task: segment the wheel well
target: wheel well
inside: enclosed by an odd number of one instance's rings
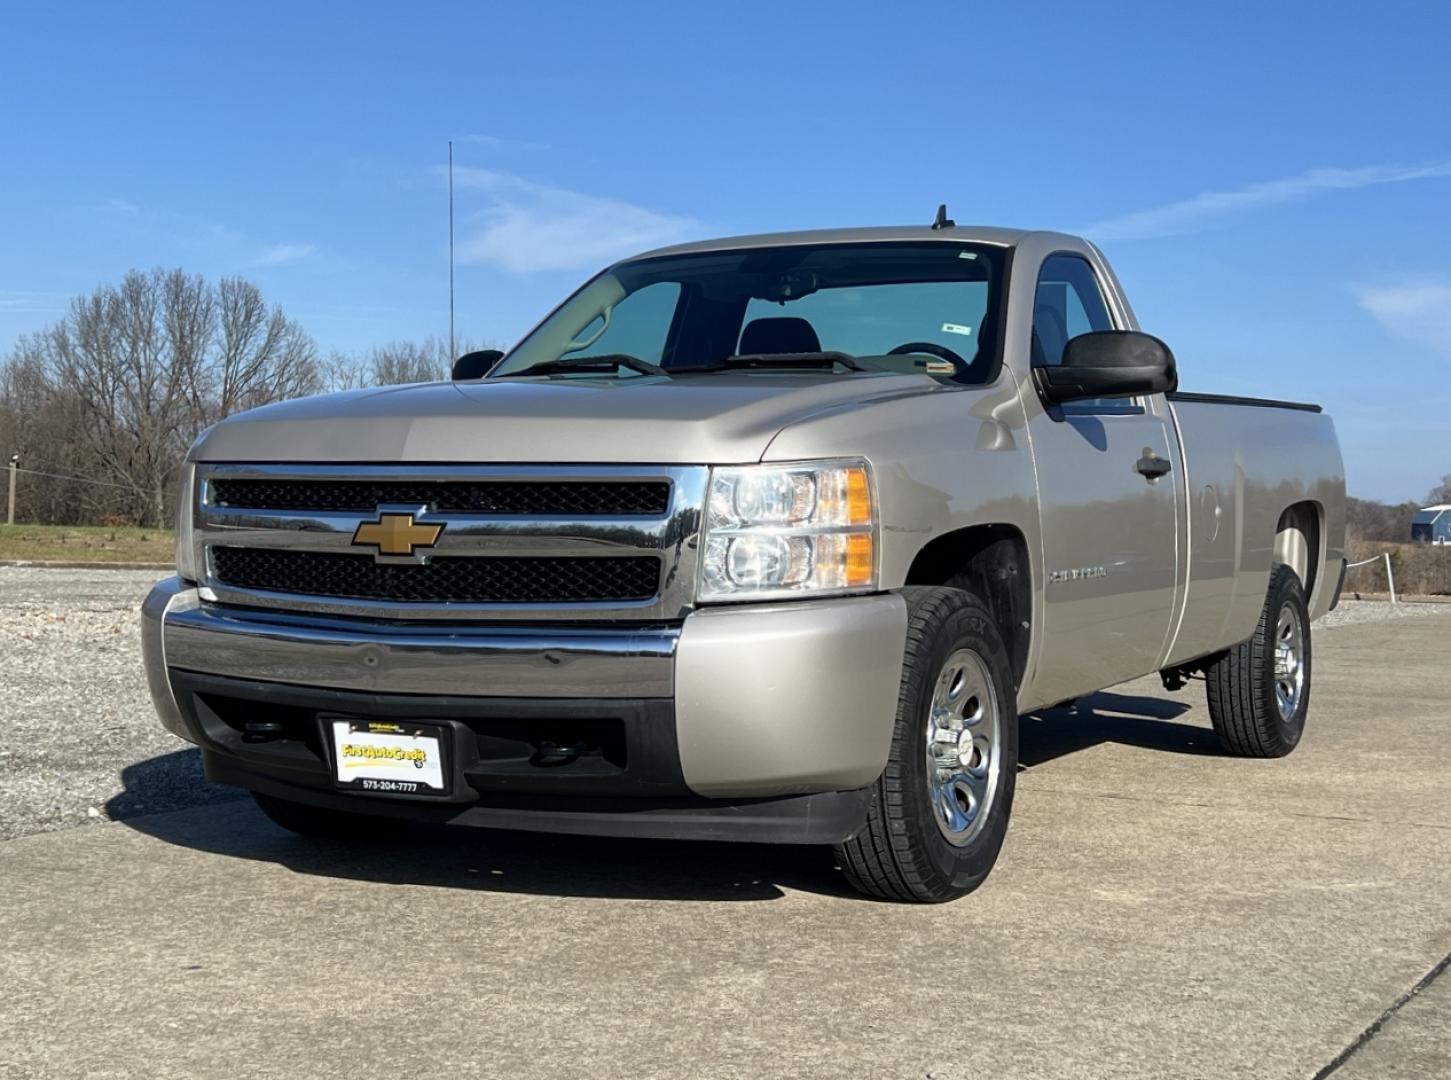
[[[969,589],[987,605],[1002,637],[1010,659],[1015,687],[1020,686],[1025,672],[1030,641],[1032,601],[1030,564],[1026,540],[1016,528],[1006,525],[977,525],[945,534],[926,544],[913,560],[905,585],[943,585]]]
[[[1316,574],[1322,561],[1320,520],[1321,514],[1319,504],[1306,501],[1289,506],[1279,517],[1274,547],[1273,564],[1289,565],[1299,576],[1307,598],[1313,596]]]

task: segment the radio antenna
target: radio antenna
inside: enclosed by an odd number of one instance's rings
[[[448,361],[451,365],[457,357],[455,329],[454,246],[454,202],[453,179],[453,147],[452,140],[448,140],[448,218],[449,240],[449,352]]]

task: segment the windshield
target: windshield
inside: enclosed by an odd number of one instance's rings
[[[998,368],[997,308],[1004,253],[1003,248],[942,241],[898,243],[824,244],[711,252],[626,261],[599,275],[563,304],[500,363],[491,377],[516,375],[543,364],[551,376],[570,377],[566,364],[578,364],[596,378],[603,369],[622,378],[643,378],[653,365],[673,375],[740,365],[790,370],[793,366],[832,369],[834,353],[842,371],[864,368],[931,375],[945,380],[970,384],[991,381]]]

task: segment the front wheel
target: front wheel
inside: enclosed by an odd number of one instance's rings
[[[1256,631],[1251,638],[1229,650],[1205,670],[1210,718],[1223,749],[1237,756],[1268,758],[1285,756],[1292,751],[1302,738],[1311,689],[1311,631],[1307,605],[1301,581],[1291,566],[1276,566]]]
[[[1014,792],[1017,766],[1016,700],[1005,646],[986,606],[968,591],[943,587],[914,587],[901,590],[908,607],[908,634],[892,746],[885,770],[875,785],[866,826],[835,850],[847,879],[862,893],[886,899],[940,903],[961,897],[979,887],[992,869],[1005,837]]]

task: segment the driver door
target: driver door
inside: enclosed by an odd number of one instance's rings
[[[1155,671],[1162,659],[1177,594],[1176,501],[1182,470],[1162,394],[1134,398],[1091,399],[1042,410],[1029,423],[1038,478],[1044,566],[1043,640],[1036,683],[1046,701],[1064,700]],[[1094,266],[1080,254],[1058,253],[1043,261],[1035,292],[1032,357],[1034,367],[1060,363],[1068,339],[1091,330],[1126,329],[1112,313]],[[1146,456],[1166,459],[1172,471],[1156,480],[1136,470]]]

